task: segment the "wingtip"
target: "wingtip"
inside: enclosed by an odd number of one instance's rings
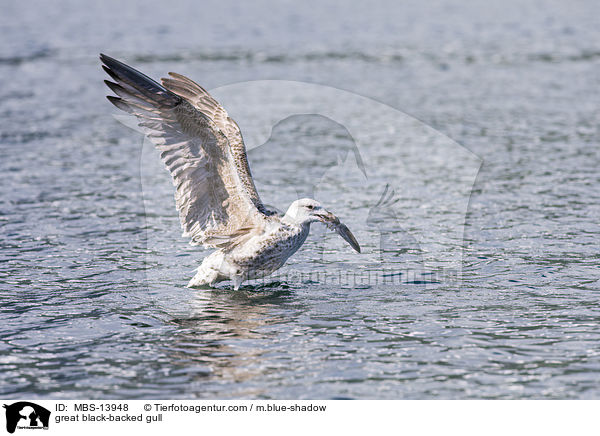
[[[105,66],[111,69],[117,69],[120,67],[131,68],[122,62],[114,58],[109,56],[102,53],[100,55],[100,59],[104,65],[103,64],[103,68]]]
[[[106,65],[102,65],[103,70],[112,78],[115,80],[119,80],[118,76],[116,74],[110,67],[105,64]]]
[[[105,97],[115,106],[119,108],[123,104],[123,100],[120,97],[109,95]]]
[[[116,60],[116,59],[110,56],[105,54],[106,53],[100,53],[99,56],[100,59],[103,60]]]
[[[123,87],[116,83],[112,82],[108,80],[104,80],[105,85],[109,88],[116,94],[120,96],[124,91]]]
[[[109,100],[110,104],[111,103],[116,107],[119,109],[123,110],[123,111],[131,113],[131,109],[130,108],[127,104],[122,98],[115,96],[109,96],[111,95],[105,97]]]
[[[109,76],[119,84],[122,82],[134,88],[140,93],[151,98],[157,102],[168,105],[175,106],[180,103],[181,98],[164,87],[148,76],[128,65],[107,55],[100,53],[100,59],[104,65],[101,66]]]
[[[115,59],[103,53],[100,53],[99,55],[99,59],[104,63],[110,62],[111,60],[114,61]]]

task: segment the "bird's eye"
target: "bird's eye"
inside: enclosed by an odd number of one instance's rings
[[[312,210],[314,209],[314,205],[307,205],[307,207],[306,205],[307,209]]]

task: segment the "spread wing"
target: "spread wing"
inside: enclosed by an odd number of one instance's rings
[[[221,106],[203,88],[184,76],[169,72],[171,78],[163,80],[163,86],[138,71],[106,55],[100,55],[104,68],[114,81],[104,81],[117,96],[106,97],[117,107],[136,116],[147,136],[161,152],[161,157],[170,172],[176,189],[175,198],[185,236],[191,237],[193,244],[201,244],[211,247],[225,247],[233,245],[248,236],[249,232],[263,228],[268,213],[260,200],[250,173],[244,143],[238,126]]]

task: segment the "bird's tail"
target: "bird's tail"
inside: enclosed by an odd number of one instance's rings
[[[217,270],[201,265],[197,270],[196,274],[190,281],[187,286],[189,288],[205,286],[212,286],[216,283],[223,280]]]
[[[218,250],[203,260],[202,264],[199,266],[195,275],[190,281],[187,286],[188,287],[212,286],[216,283],[227,279],[227,277],[223,276],[220,270],[223,262],[223,255]]]

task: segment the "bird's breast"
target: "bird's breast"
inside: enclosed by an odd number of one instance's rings
[[[249,241],[234,254],[235,260],[237,264],[249,270],[254,270],[273,271],[281,267],[290,256],[294,254],[307,238],[309,231],[309,226],[292,226],[282,225],[274,230],[259,236]]]

